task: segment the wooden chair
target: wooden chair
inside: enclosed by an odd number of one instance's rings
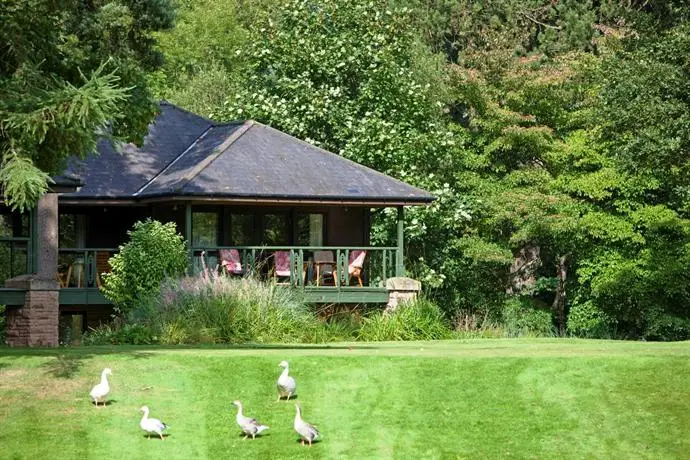
[[[85,276],[85,262],[81,259],[77,259],[70,264],[68,268],[66,277],[64,281],[64,287],[70,287],[72,280],[73,274],[76,279],[76,287],[81,289]]]
[[[275,284],[289,284],[291,278],[290,259],[290,251],[275,251],[273,254],[274,263],[273,270],[273,276]],[[284,278],[286,277],[288,278],[288,282],[278,282],[278,278]]]
[[[348,282],[349,285],[352,279],[352,278],[356,278],[358,281],[360,287],[363,287],[363,282],[361,276],[363,266],[366,255],[366,251],[360,250],[354,250],[349,253],[348,274],[349,275]]]
[[[324,250],[326,251],[314,251],[314,263],[316,270],[316,285],[319,286],[323,280],[324,282],[326,277],[331,277],[335,286],[335,277],[337,276],[336,272],[334,255],[332,251]]]
[[[219,252],[219,256],[221,260],[221,267],[225,273],[233,275],[243,275],[244,271],[242,266],[240,254],[237,249],[221,249]]]
[[[108,252],[97,251],[95,255],[96,272],[95,276],[95,280],[96,284],[99,289],[102,287],[102,282],[101,275],[104,273],[108,273],[111,269],[109,262],[110,256],[112,255]]]

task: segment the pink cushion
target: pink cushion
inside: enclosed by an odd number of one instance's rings
[[[238,249],[222,249],[218,252],[221,259],[221,266],[225,268],[229,272],[235,274],[240,274],[243,272],[240,255]]]
[[[291,276],[290,265],[290,251],[276,251],[274,254],[275,271],[276,275],[281,276]]]
[[[366,255],[366,251],[360,250],[354,250],[349,253],[349,258],[348,271],[350,275],[357,270],[362,268]]]

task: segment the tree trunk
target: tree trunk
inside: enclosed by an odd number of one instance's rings
[[[519,294],[524,290],[529,290],[536,284],[536,270],[541,266],[540,251],[540,246],[536,245],[527,245],[514,254],[513,262],[510,268],[510,273],[509,284],[506,290],[508,295]]]
[[[557,277],[558,281],[554,301],[552,307],[557,320],[558,330],[559,335],[563,336],[565,332],[565,309],[566,297],[565,284],[567,277],[567,266],[566,264],[567,256],[559,256],[557,260]]]

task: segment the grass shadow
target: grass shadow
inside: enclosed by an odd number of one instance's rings
[[[279,401],[290,401],[295,400],[298,398],[298,394],[293,394],[289,398],[286,396],[280,396],[278,400]]]
[[[309,443],[306,441],[304,441],[300,438],[298,438],[295,443],[302,444],[305,446],[309,447]],[[322,441],[319,439],[317,439],[312,441],[312,445],[313,443],[314,445],[319,443]]]
[[[99,406],[110,406],[117,403],[118,401],[114,399],[110,399],[103,402],[99,402]],[[91,405],[95,407],[96,406],[94,401],[91,401]]]
[[[84,356],[78,355],[71,355],[59,354],[52,360],[41,365],[42,368],[46,369],[46,373],[52,375],[53,377],[65,379],[73,378],[83,365]]]
[[[263,437],[267,437],[271,435],[270,434],[269,432],[264,432],[254,437],[256,438],[252,438],[251,435],[248,436],[246,440],[250,440],[249,441],[253,440],[257,440]],[[244,439],[246,435],[245,434],[244,432],[240,432],[238,436],[239,437],[243,439]]]
[[[163,437],[163,439],[161,439],[159,435],[146,433],[142,436],[149,439],[155,439],[161,441],[167,438],[172,435],[166,433],[162,435]]]

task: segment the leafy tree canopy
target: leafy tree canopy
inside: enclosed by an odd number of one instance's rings
[[[173,27],[174,11],[170,0],[98,0],[86,2],[74,0],[4,0],[0,9],[0,175],[0,185],[6,202],[13,207],[24,209],[31,206],[48,188],[51,175],[60,173],[67,158],[72,155],[83,156],[93,151],[98,136],[107,135],[130,141],[141,141],[157,107],[147,87],[146,72],[160,65],[163,57],[153,49],[153,32]]]

